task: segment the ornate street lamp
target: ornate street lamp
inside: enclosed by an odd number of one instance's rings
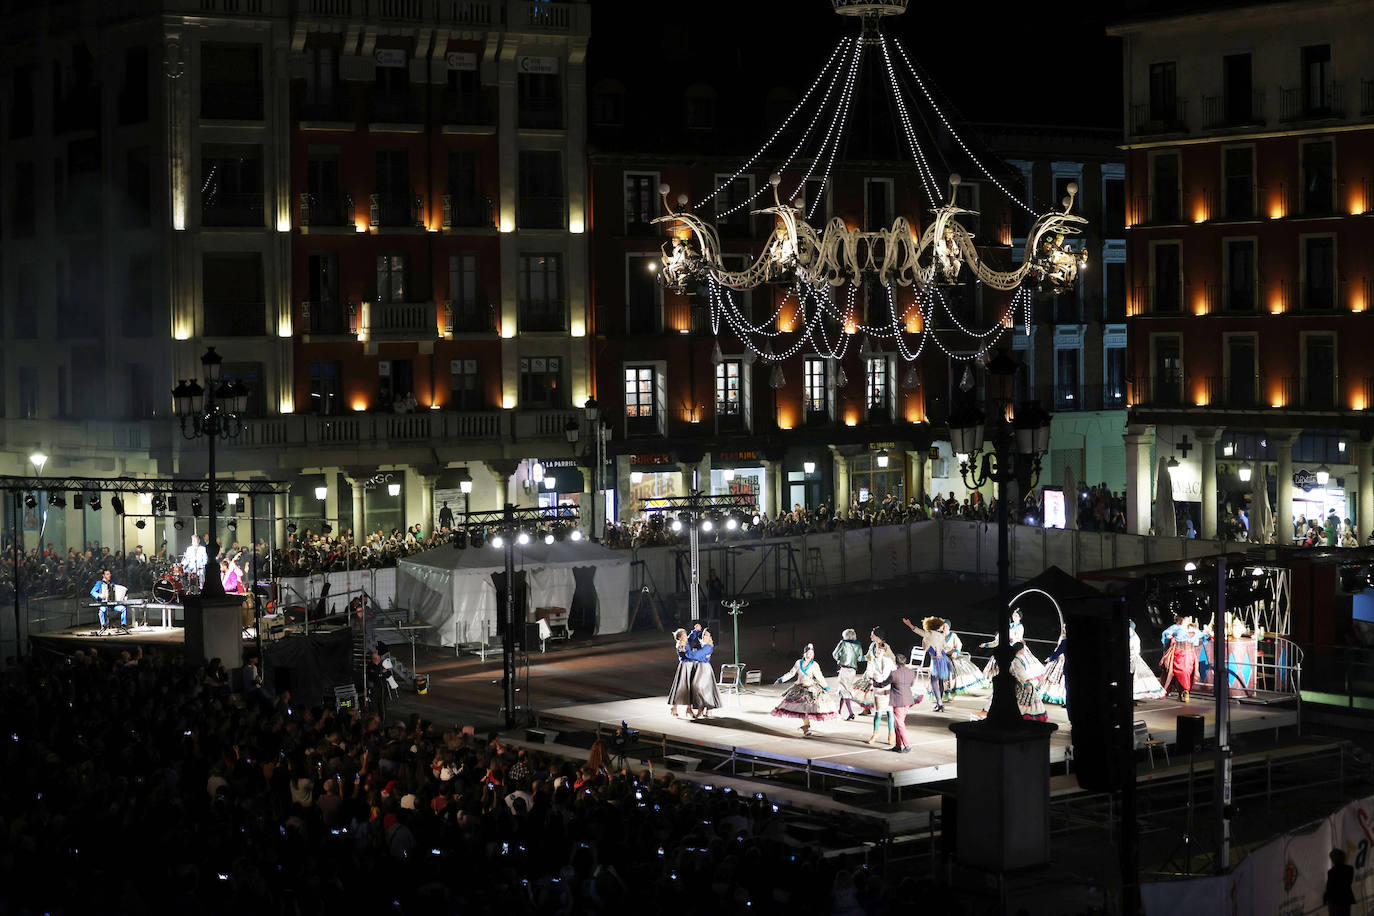
[[[1030,487],[1034,487],[1038,479],[1041,455],[1047,451],[1051,419],[1037,401],[1028,402],[1013,413],[1011,390],[1017,363],[1002,351],[988,365],[988,372],[1001,382],[1001,393],[990,403],[994,419],[989,424],[983,409],[973,406],[951,415],[949,422],[952,447],[960,461],[960,474],[967,488],[978,489],[989,481],[997,483],[999,616],[995,654],[998,667],[988,721],[1005,725],[1021,721],[1015,698],[1016,686],[1010,669],[1012,656],[1009,633],[1009,602],[1010,598],[1008,484],[1015,480],[1018,458],[1030,464]],[[983,451],[989,432],[992,450]]]
[[[208,478],[207,499],[208,517],[207,568],[201,594],[203,600],[213,601],[224,597],[223,585],[217,569],[219,547],[217,536],[216,451],[217,441],[236,438],[242,431],[241,415],[246,405],[249,390],[242,382],[222,380],[222,358],[212,346],[201,358],[204,386],[197,380],[181,380],[173,390],[174,412],[179,419],[183,436],[189,440],[205,438],[208,444]]]

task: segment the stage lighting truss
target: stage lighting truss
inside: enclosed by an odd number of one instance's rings
[[[499,550],[507,547],[526,548],[537,542],[550,545],[570,540],[576,542],[582,540],[582,532],[577,528],[578,515],[575,507],[559,506],[518,509],[512,509],[509,516],[503,511],[465,513],[450,536],[450,544],[455,549],[490,547]]]
[[[664,214],[653,221],[668,230],[657,278],[671,292],[704,291],[714,335],[720,336],[722,321],[753,355],[776,363],[808,346],[827,359],[843,358],[854,335],[864,334],[864,348],[873,353],[887,341],[904,361],[915,361],[929,343],[956,361],[982,361],[1011,327],[1031,324],[1032,286],[1047,294],[1073,289],[1087,263],[1084,249],[1065,240],[1080,233],[1087,219],[1072,212],[1078,186],[1071,182],[1059,205],[1039,214],[1000,180],[955,129],[900,41],[882,35],[878,22],[905,9],[904,2],[836,2],[836,13],[863,19],[862,35],[842,37],[810,88],[769,138],[730,178],[693,205],[684,193],[671,202],[669,185],[659,185]],[[842,150],[864,58],[870,50],[880,55],[900,142],[908,155],[933,217],[920,229],[899,215],[890,226],[862,232],[836,217],[822,224],[813,223],[820,200],[807,201],[800,196],[808,181],[819,181],[819,198],[825,197],[837,153]],[[957,150],[984,182],[1033,218],[1020,264],[998,267],[983,257],[966,223],[979,212],[957,205],[961,177],[948,166],[943,149]],[[739,270],[726,268],[715,223],[748,207],[749,213],[770,218],[772,229],[754,262]],[[941,290],[967,281],[1010,294],[1006,308],[991,326],[966,326]],[[724,207],[719,196],[767,155],[776,166],[767,183],[772,206],[757,207],[763,186],[746,199]],[[775,312],[760,324],[742,305],[738,293],[767,284],[784,287]],[[879,299],[868,312],[885,316],[873,324],[862,323],[855,298],[860,289]],[[785,134],[800,135],[790,152],[769,149]]]
[[[708,533],[718,530],[733,532],[744,530],[760,522],[755,497],[741,494],[723,494],[709,495],[695,493],[689,496],[675,497],[655,497],[643,500],[643,510],[650,514],[650,526],[661,529],[665,523],[673,533],[680,533],[695,524],[701,532]]]

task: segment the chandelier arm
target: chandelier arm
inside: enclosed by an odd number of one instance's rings
[[[796,115],[801,110],[843,49],[850,45],[853,40],[850,36],[843,36],[832,51],[830,57],[804,95],[775,131],[772,137],[750,157],[730,179],[716,188],[706,197],[690,208],[696,210],[712,200],[749,169],[777,138]]]

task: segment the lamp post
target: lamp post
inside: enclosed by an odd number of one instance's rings
[[[587,457],[589,465],[589,485],[591,489],[591,516],[587,535],[598,542],[604,534],[605,514],[603,493],[606,431],[601,422],[599,406],[594,398],[588,398],[583,407],[583,415],[588,425],[591,439],[588,443]],[[569,421],[565,429],[565,436],[570,445],[576,446],[581,436],[581,423],[575,419]],[[603,508],[598,528],[597,500],[602,500]]]
[[[990,481],[997,484],[998,557],[997,666],[993,695],[986,721],[952,724],[958,743],[959,807],[959,858],[967,864],[1000,871],[1047,862],[1049,833],[1048,742],[1055,725],[1023,720],[1016,702],[1008,618],[1010,593],[1008,484],[1017,478],[1017,460],[1030,463],[1029,477],[1032,487],[1038,478],[1041,455],[1047,450],[1051,417],[1034,400],[1014,412],[1012,390],[1016,362],[1002,352],[988,364],[988,373],[999,382],[999,395],[989,400],[991,423],[983,410],[973,406],[954,413],[949,420],[951,441],[965,486],[975,489]],[[1022,779],[1021,785],[1043,786],[1043,792],[1022,793],[1012,802],[1007,786]],[[994,831],[998,841],[984,843],[977,840],[975,826]],[[990,433],[991,450],[984,452],[985,437]]]
[[[208,541],[206,546],[207,570],[201,594],[203,600],[213,601],[224,597],[223,585],[218,573],[217,560],[219,549],[217,534],[216,450],[218,440],[236,438],[242,431],[240,416],[246,403],[249,389],[241,382],[222,380],[222,358],[213,347],[208,347],[201,359],[204,385],[194,379],[181,381],[172,392],[175,412],[179,419],[183,436],[189,440],[206,438],[208,446],[208,470],[207,507],[209,520]]]
[[[470,497],[473,485],[473,481],[469,470],[466,466],[461,469],[459,483],[460,489],[463,495],[464,502],[463,509],[465,515],[470,511]]]

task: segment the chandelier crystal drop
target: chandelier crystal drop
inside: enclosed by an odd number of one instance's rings
[[[953,361],[984,360],[1005,332],[1021,323],[1030,328],[1031,288],[1050,294],[1075,288],[1087,259],[1082,249],[1064,240],[1080,233],[1087,219],[1072,212],[1078,186],[1071,182],[1060,205],[1038,214],[989,169],[952,125],[901,42],[881,34],[880,23],[906,10],[906,0],[831,0],[836,14],[861,20],[861,35],[841,37],[804,95],[767,140],[732,176],[695,204],[663,183],[659,188],[664,213],[653,221],[667,229],[658,279],[670,292],[704,292],[713,333],[727,331],[744,344],[746,356],[776,363],[808,348],[826,359],[842,359],[854,334],[863,334],[859,355],[866,360],[889,342],[903,362],[917,360],[929,342]],[[889,225],[862,230],[837,217],[814,223],[828,193],[830,176],[845,141],[856,99],[864,93],[887,93],[898,143],[904,150],[929,210],[895,217]],[[945,150],[958,149],[982,181],[1034,216],[1020,264],[990,263],[980,252],[971,229],[979,212],[960,205],[961,175],[947,169]],[[769,220],[771,228],[754,261],[737,270],[725,265],[716,223],[743,209]],[[972,284],[1010,295],[1004,311],[987,327],[968,327],[945,295],[952,288]],[[769,162],[774,168],[767,181],[745,199],[722,208],[722,193],[749,170]],[[761,322],[743,307],[740,294],[766,285],[779,287],[774,313]],[[868,52],[875,54],[876,81],[859,79]],[[784,135],[796,139],[791,151],[780,149]],[[803,194],[809,182],[818,183],[809,202]]]

